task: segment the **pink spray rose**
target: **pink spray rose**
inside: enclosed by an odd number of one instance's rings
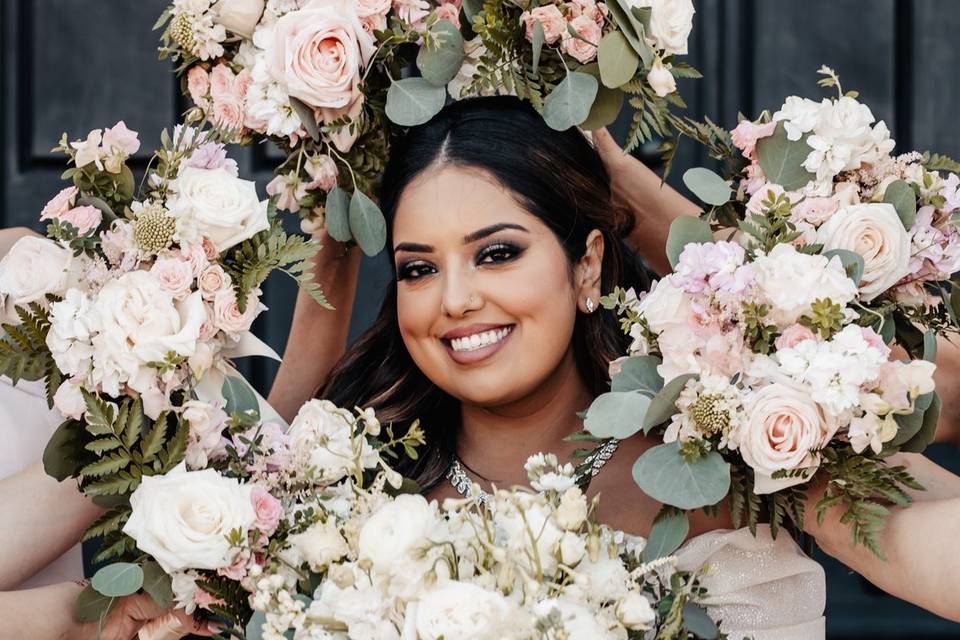
[[[193,268],[190,262],[177,258],[158,258],[149,271],[158,281],[162,289],[168,292],[176,299],[184,298],[191,290],[194,278]]]
[[[391,0],[357,0],[356,5],[356,10],[365,31],[372,34],[373,30],[384,30],[387,25],[387,15],[391,8]]]
[[[772,122],[760,125],[754,123],[748,120],[742,120],[731,132],[731,138],[734,145],[741,151],[745,158],[756,161],[756,145],[758,140],[772,135],[776,127],[776,122]]]
[[[524,11],[520,18],[526,29],[526,39],[532,42],[535,22],[540,22],[543,29],[545,43],[552,44],[561,38],[566,32],[567,22],[557,6],[552,3],[545,6],[537,7],[530,11]]]
[[[453,2],[444,2],[436,9],[435,14],[439,20],[444,20],[450,22],[459,29],[460,27],[460,9]]]
[[[574,37],[567,32],[562,45],[563,51],[583,64],[588,63],[596,57],[598,45],[602,35],[600,26],[590,16],[582,15],[573,19],[569,24],[579,37]]]
[[[78,190],[74,185],[63,189],[47,203],[41,211],[40,220],[57,219],[73,207]]]
[[[268,536],[274,533],[283,514],[283,509],[279,500],[273,496],[266,490],[261,487],[254,487],[251,495],[251,499],[256,517],[254,526]]]
[[[219,264],[210,265],[198,278],[198,288],[202,296],[206,300],[212,300],[223,291],[229,290],[231,283],[229,275],[223,269]]]
[[[205,111],[209,109],[209,101],[207,96],[210,89],[210,80],[208,72],[200,66],[192,66],[187,75],[187,88],[192,101],[198,106]]]
[[[102,221],[102,214],[100,210],[92,206],[87,205],[85,206],[75,207],[64,212],[59,218],[61,221],[69,223],[77,228],[79,234],[84,235],[98,228]]]
[[[783,349],[792,348],[804,340],[809,340],[816,339],[816,335],[808,328],[799,324],[793,324],[786,328],[781,335],[775,340],[775,345],[778,350]]]
[[[259,300],[259,291],[251,291],[248,296],[245,312],[240,313],[234,291],[228,288],[215,297],[213,304],[213,321],[218,328],[228,333],[237,333],[248,330],[261,310]]]

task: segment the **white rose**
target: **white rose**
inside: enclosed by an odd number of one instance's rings
[[[69,283],[70,269],[73,261],[71,252],[50,239],[31,236],[24,236],[14,244],[0,262],[0,299],[3,303],[4,321],[8,323],[19,324],[19,319],[13,306],[25,306],[31,303],[44,301],[47,294],[62,295]]]
[[[637,8],[651,7],[650,30],[646,35],[653,39],[655,46],[668,54],[686,54],[688,50],[688,39],[693,26],[693,18],[695,10],[692,0],[627,0],[628,9]]]
[[[179,219],[178,223],[195,230],[200,235],[210,239],[219,253],[268,228],[267,203],[259,200],[254,182],[237,178],[224,168],[210,169],[188,167],[182,170],[172,185],[172,193],[167,202],[170,213]]]
[[[824,244],[824,250],[841,249],[856,252],[864,258],[864,270],[860,285],[861,299],[870,301],[888,290],[901,279],[909,274],[910,250],[911,243],[909,234],[905,229],[893,206],[886,203],[868,203],[849,207],[838,211],[818,229],[817,242]]]
[[[516,554],[516,560],[529,571],[536,572],[537,568],[532,560],[535,555],[539,560],[539,567],[545,574],[552,574],[556,569],[559,546],[563,533],[551,517],[551,511],[541,496],[518,494],[511,497],[498,494],[496,502],[497,522],[509,549]],[[532,541],[530,531],[535,532]]]
[[[588,556],[577,566],[577,573],[582,577],[584,590],[590,594],[593,599],[600,601],[614,601],[623,596],[626,586],[629,581],[629,574],[622,560],[618,557],[609,553],[607,546],[611,539],[606,536],[601,541],[599,552],[595,561]]]
[[[503,596],[499,593],[473,584],[456,581],[450,581],[433,588],[423,595],[416,610],[416,629],[418,640],[434,640],[458,638],[468,638],[476,640],[498,640],[503,637],[501,623],[508,613],[509,607]]]
[[[647,80],[651,87],[658,96],[664,97],[676,91],[677,86],[675,78],[671,72],[662,62],[660,58],[656,58],[647,76]]]
[[[583,558],[586,552],[586,542],[582,537],[574,533],[568,531],[563,534],[560,543],[560,559],[563,564],[569,567],[575,567]]]
[[[325,570],[333,563],[338,561],[349,553],[350,549],[337,527],[333,518],[329,518],[324,522],[318,522],[312,525],[304,532],[290,537],[290,542],[299,552],[301,556],[309,565],[312,571],[321,572]]]
[[[232,32],[247,38],[250,38],[264,11],[265,0],[220,0],[213,6],[216,22]]]
[[[806,482],[810,477],[784,478],[775,480],[770,477],[777,471],[818,466],[818,460],[811,454],[811,450],[818,449],[827,444],[836,430],[829,428],[822,410],[810,397],[809,391],[799,386],[780,382],[770,384],[748,394],[745,410],[746,420],[741,427],[739,448],[744,460],[755,472],[755,494],[765,494]]]
[[[779,327],[784,328],[797,322],[800,317],[809,311],[814,300],[829,298],[832,303],[845,306],[857,296],[857,287],[847,275],[839,258],[828,259],[824,256],[801,254],[792,245],[782,244],[776,246],[770,253],[758,256],[754,263],[755,281],[762,299],[771,307],[770,318]]]
[[[691,302],[689,297],[678,287],[674,285],[672,276],[667,276],[654,285],[651,291],[637,303],[636,308],[639,314],[645,319],[651,331],[658,334],[671,326],[679,324],[685,324],[691,310]]]
[[[54,395],[53,399],[54,407],[65,416],[77,420],[82,418],[86,410],[86,403],[82,394],[79,386],[70,381],[65,381],[60,386]]]
[[[565,530],[570,531],[578,529],[584,522],[588,514],[588,507],[586,499],[582,491],[579,487],[574,486],[565,491],[561,498],[560,502],[555,514],[559,526]]]
[[[355,468],[355,456],[353,446],[353,415],[325,400],[312,399],[302,406],[290,427],[288,434],[291,450],[303,452],[306,456],[312,471],[328,482],[334,482],[343,478]],[[380,458],[361,434],[362,439],[361,464],[366,468],[374,468]]]
[[[251,487],[210,469],[199,471],[185,471],[182,465],[164,476],[145,476],[130,498],[132,512],[122,531],[135,540],[140,550],[153,556],[168,574],[190,568],[212,570],[228,566],[232,563],[231,548],[228,537],[231,531],[239,530],[244,536],[257,519],[251,501]]]
[[[650,628],[655,621],[656,615],[646,597],[635,591],[631,591],[615,605],[615,613],[618,620],[629,630],[645,630]]]
[[[199,291],[177,303],[150,273],[143,271],[133,271],[108,282],[93,301],[100,321],[100,333],[92,340],[95,350],[93,378],[111,395],[119,394],[122,383],[128,383],[134,390],[143,393],[155,386],[157,371],[147,363],[164,361],[171,352],[188,358],[194,353],[202,324],[207,317]]]
[[[190,468],[203,468],[207,466],[209,457],[223,449],[222,440],[222,435],[228,416],[221,408],[208,403],[196,400],[189,400],[183,404],[182,419],[188,423],[189,429],[186,462]]]
[[[359,559],[370,561],[374,570],[386,574],[393,573],[396,568],[408,565],[414,550],[430,544],[430,536],[437,526],[438,518],[436,510],[422,495],[403,494],[378,509],[364,524],[359,533],[357,549]]]
[[[536,614],[542,618],[559,618],[568,638],[589,638],[593,640],[612,640],[615,636],[601,625],[596,616],[583,606],[564,598],[551,598],[537,603],[534,608]]]

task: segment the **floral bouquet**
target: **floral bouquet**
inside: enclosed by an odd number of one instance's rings
[[[188,612],[204,609],[250,640],[312,637],[435,640],[442,638],[601,638],[686,637],[687,630],[706,638],[720,637],[716,626],[697,603],[705,595],[695,576],[673,571],[673,559],[594,522],[592,506],[575,483],[572,465],[560,466],[554,456],[534,456],[526,465],[535,490],[498,491],[489,510],[473,499],[447,500],[441,509],[421,496],[385,462],[401,450],[412,456],[424,437],[417,424],[399,439],[368,410],[350,413],[326,401],[312,400],[303,406],[286,434],[274,426],[249,420],[252,410],[233,411],[227,430],[217,428],[200,471],[191,462],[162,476],[146,477],[131,497],[132,512],[122,531],[165,573],[170,599]]]
[[[105,538],[96,562],[134,553],[133,541],[118,532],[131,510],[126,498],[148,477],[167,473],[185,458],[202,462],[205,433],[222,417],[223,393],[243,384],[229,359],[253,355],[277,356],[248,330],[261,309],[259,284],[275,269],[287,272],[324,303],[318,288],[305,277],[306,261],[317,249],[314,242],[286,235],[268,202],[259,199],[253,182],[237,178],[237,167],[211,132],[178,126],[171,137],[165,131],[138,190],[126,160],[139,149],[138,136],[121,122],[109,129],[92,131],[84,140],[68,142],[65,134],[58,147],[74,165],[63,174],[74,182],[45,205],[40,217],[48,222],[46,238],[24,237],[0,261],[0,301],[5,315],[0,350],[0,372],[13,379],[45,380],[48,402],[67,418],[52,437],[43,456],[46,470],[59,480],[77,478],[83,492],[110,509],[87,534]],[[209,425],[202,430],[190,428],[197,423]]]
[[[878,543],[889,504],[908,504],[907,488],[921,489],[903,467],[884,462],[897,451],[920,452],[933,440],[941,408],[933,383],[936,335],[958,331],[956,285],[950,276],[960,268],[960,234],[954,225],[960,208],[957,173],[942,177],[938,170],[960,171],[960,165],[944,157],[910,153],[894,157],[889,132],[854,95],[841,93],[835,73],[824,67],[825,86],[837,86],[839,97],[816,102],[791,96],[777,113],[739,124],[729,137],[708,124],[697,133],[731,169],[732,182],[701,168],[686,173],[684,182],[710,206],[701,218],[678,219],[671,228],[666,252],[675,270],[641,298],[619,290],[603,302],[621,313],[624,328],[633,338],[628,357],[613,363],[612,392],[598,398],[587,414],[586,427],[594,436],[626,438],[641,429],[661,433],[665,443],[642,454],[633,470],[637,485],[668,506],[684,509],[710,507],[729,495],[733,518],[754,528],[764,506],[774,531],[787,520],[802,527],[805,483],[821,477],[827,490],[816,506],[818,518],[838,504],[855,540],[882,556]]]
[[[656,134],[667,137],[675,119],[668,106],[685,106],[676,91],[675,77],[700,77],[690,66],[672,60],[686,51],[694,10],[691,0],[634,0],[553,2],[452,0],[175,0],[157,22],[163,28],[161,57],[172,57],[183,77],[183,89],[209,122],[232,131],[236,141],[249,142],[267,136],[287,154],[267,192],[278,197],[278,207],[302,214],[305,232],[325,224],[329,234],[339,241],[355,240],[367,254],[377,254],[385,243],[385,223],[374,197],[396,128],[425,123],[444,106],[448,94],[454,98],[508,91],[529,100],[555,129],[596,128],[614,122],[626,98],[636,110],[627,145],[632,148]],[[404,77],[406,69],[415,63],[419,76]]]

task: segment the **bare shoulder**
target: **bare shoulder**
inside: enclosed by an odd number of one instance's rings
[[[613,456],[591,483],[588,493],[589,498],[599,494],[601,498],[598,513],[599,520],[611,527],[634,535],[647,536],[654,520],[662,505],[641,490],[632,479],[632,468],[637,458],[650,448],[660,443],[657,439],[639,435],[623,440]],[[718,517],[708,517],[701,510],[690,514],[690,535],[695,536],[712,530],[733,528],[727,509],[723,507]]]

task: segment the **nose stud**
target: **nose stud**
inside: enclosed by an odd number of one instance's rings
[[[588,313],[592,314],[594,310],[594,303],[592,299],[592,298],[587,297],[586,300],[585,305]]]

